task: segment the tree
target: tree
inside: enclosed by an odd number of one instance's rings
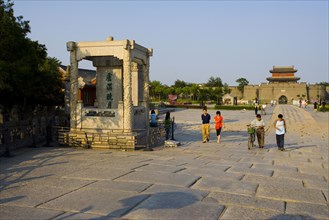
[[[324,86],[329,86],[329,82],[321,82],[317,84]]]
[[[177,79],[174,83],[174,87],[177,88],[183,88],[187,86],[187,83],[184,81],[183,80],[179,80]]]
[[[9,0],[6,4],[3,0],[0,0],[0,89],[1,103],[7,111],[14,105],[18,105],[23,112],[26,106],[45,105],[55,105],[62,104],[64,100],[63,96],[61,80],[59,74],[58,67],[60,62],[54,58],[48,58],[45,46],[40,44],[36,41],[33,41],[26,36],[30,31],[29,21],[24,21],[22,16],[14,17],[13,3]]]
[[[206,84],[207,87],[223,87],[223,85],[222,81],[220,77],[215,77],[217,78],[213,77],[210,77],[207,83]]]
[[[231,89],[230,89],[228,84],[226,83],[225,82],[223,88],[224,92],[223,90],[224,94],[228,94],[231,93]]]
[[[249,83],[250,82],[246,79],[244,78],[240,78],[235,81],[238,83],[238,87],[237,87],[240,92],[242,93],[242,98],[244,95],[244,86],[248,85]]]

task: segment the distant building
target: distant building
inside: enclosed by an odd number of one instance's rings
[[[243,94],[238,90],[237,86],[230,86],[231,92],[232,95],[236,96],[240,99],[247,100],[253,100],[256,98],[263,103],[270,103],[271,100],[276,100],[280,104],[292,104],[294,100],[298,100],[301,99],[306,100],[310,100],[311,102],[318,101],[321,99],[329,99],[329,93],[328,95],[329,88],[323,85],[313,84],[308,84],[305,82],[298,82],[301,78],[294,75],[298,70],[293,67],[295,66],[274,66],[269,72],[273,75],[271,77],[265,78],[269,81],[266,83],[261,83],[258,85],[249,85],[245,86]]]

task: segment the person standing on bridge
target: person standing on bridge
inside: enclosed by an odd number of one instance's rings
[[[202,129],[203,143],[209,142],[210,138],[210,121],[211,117],[207,112],[207,108],[205,105],[203,108],[203,114],[201,115],[202,123]]]
[[[284,119],[282,114],[279,114],[278,116],[278,120],[277,118],[274,123],[274,127],[276,130],[276,139],[278,150],[284,151],[284,136],[287,131],[286,127],[286,123]]]

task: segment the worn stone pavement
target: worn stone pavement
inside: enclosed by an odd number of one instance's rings
[[[25,148],[14,152],[16,156],[12,158],[1,158],[0,166],[0,219],[213,219],[329,219],[328,202],[328,113],[314,113],[310,107],[305,109],[287,105],[268,108],[268,114],[263,116],[266,123],[265,149],[247,149],[247,140],[246,125],[255,117],[253,111],[221,111],[225,121],[221,144],[216,143],[215,131],[212,124],[210,143],[201,143],[200,121],[201,110],[178,110],[172,113],[177,124],[175,138],[183,144],[177,148],[166,148],[160,147],[151,152],[141,151],[130,152],[106,150],[91,150],[55,147]],[[275,144],[275,135],[272,124],[278,113],[282,113],[287,122],[288,130],[285,139],[286,152],[278,151]],[[215,116],[215,110],[210,110],[211,117]]]

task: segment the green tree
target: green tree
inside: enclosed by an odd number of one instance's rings
[[[326,81],[318,83],[319,85],[328,86],[329,86],[329,82],[324,82]]]
[[[30,31],[29,21],[24,21],[22,16],[14,17],[13,2],[0,0],[0,91],[1,103],[8,111],[14,105],[18,105],[23,112],[27,105],[57,105],[63,103],[63,96],[61,80],[58,72],[59,61],[53,58],[48,58],[45,46],[40,44],[36,41],[33,41],[26,36]]]
[[[231,93],[231,89],[230,89],[228,84],[226,83],[224,83],[223,90],[224,94],[228,94]]]
[[[174,87],[177,88],[183,88],[187,86],[187,83],[184,81],[183,80],[179,80],[177,79],[174,83]]]
[[[223,87],[223,85],[222,81],[220,77],[210,77],[207,83],[206,84],[207,87]]]
[[[246,79],[244,78],[240,78],[235,81],[238,83],[238,87],[237,87],[240,92],[242,93],[242,97],[244,97],[244,86],[248,85],[249,83],[250,82]]]

